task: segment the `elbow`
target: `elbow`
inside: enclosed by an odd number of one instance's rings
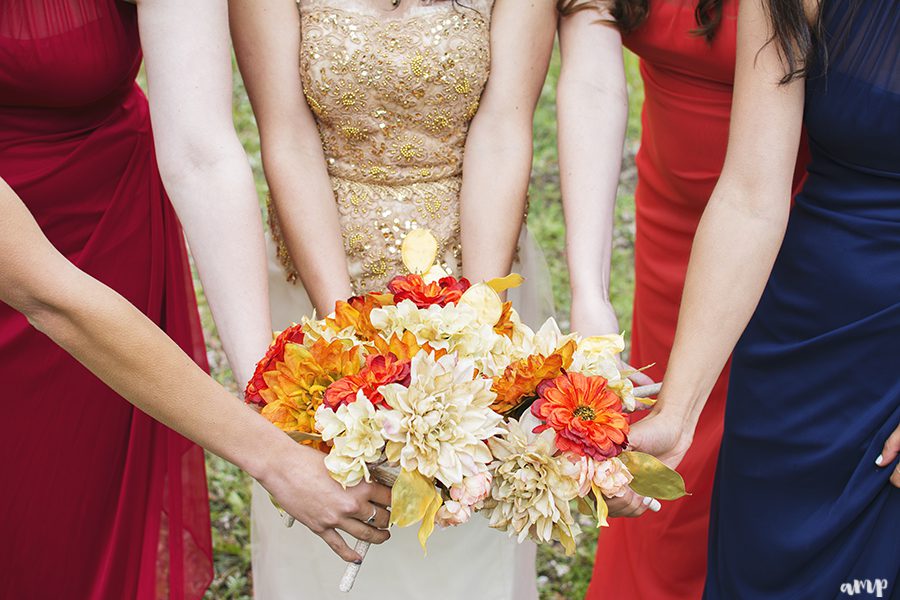
[[[609,112],[615,110],[628,114],[628,93],[625,85],[604,81],[602,77],[593,79],[584,74],[567,74],[562,70],[557,89],[556,107],[560,115],[573,110],[578,111],[584,110]]]
[[[157,157],[160,173],[167,186],[182,186],[193,181],[207,181],[216,173],[233,173],[242,167],[242,163],[249,168],[244,152],[235,135],[226,135],[212,136],[196,135],[173,141],[157,143]]]

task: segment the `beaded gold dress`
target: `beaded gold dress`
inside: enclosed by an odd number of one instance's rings
[[[399,249],[406,232],[414,228],[429,228],[438,240],[444,268],[460,275],[459,197],[465,139],[489,73],[491,0],[441,0],[407,1],[394,11],[380,9],[367,0],[299,0],[301,23],[300,69],[305,97],[316,119],[339,212],[345,252],[355,294],[385,288],[390,278],[403,272]],[[487,520],[476,516],[466,526],[436,532],[431,538],[426,560],[416,537],[416,528],[394,529],[388,543],[371,549],[351,596],[376,600],[427,598],[431,600],[536,600],[534,546],[530,543],[519,544],[487,526]],[[299,524],[286,529],[265,491],[254,483],[252,526],[254,593],[258,600],[347,598],[336,589],[345,565],[321,540]],[[313,310],[273,222],[273,240],[270,246],[270,292],[274,327],[282,329]],[[525,321],[534,326],[552,314],[552,304],[544,260],[523,228],[516,268],[528,281],[513,297]]]

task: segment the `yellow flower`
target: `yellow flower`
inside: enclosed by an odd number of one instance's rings
[[[272,397],[260,413],[284,431],[315,432],[315,413],[323,401],[325,390],[332,383],[345,376],[357,373],[362,365],[361,348],[357,346],[348,347],[340,340],[330,342],[319,338],[308,347],[298,344],[286,344],[284,362],[278,362],[275,370],[265,373],[264,378]]]

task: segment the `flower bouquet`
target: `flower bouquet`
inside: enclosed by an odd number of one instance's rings
[[[682,477],[649,455],[627,451],[629,423],[626,413],[636,410],[638,399],[659,390],[634,389],[616,356],[625,348],[621,335],[582,338],[562,333],[552,317],[536,332],[523,323],[509,301],[504,303],[499,295],[523,281],[517,274],[477,285],[448,275],[434,264],[438,245],[429,231],[412,230],[403,242],[402,257],[410,274],[393,278],[387,290],[338,302],[333,313],[324,319],[306,318],[278,335],[245,390],[246,401],[258,407],[261,414],[301,443],[314,446],[326,453],[325,464],[332,477],[346,487],[373,479],[392,486],[391,524],[403,527],[419,524],[418,536],[423,548],[436,526],[461,526],[477,511],[490,520],[490,526],[539,543],[559,542],[573,554],[579,529],[571,510],[573,503],[606,527],[606,497],[622,496],[629,486],[642,496],[671,500],[685,494]],[[351,563],[340,585],[345,592],[351,588],[359,567]],[[364,556],[368,545],[359,541],[355,549]]]

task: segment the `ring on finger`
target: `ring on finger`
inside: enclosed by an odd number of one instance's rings
[[[377,515],[377,508],[373,508],[373,512],[371,516],[367,519],[366,519],[365,523],[370,524],[374,523],[375,520]]]

